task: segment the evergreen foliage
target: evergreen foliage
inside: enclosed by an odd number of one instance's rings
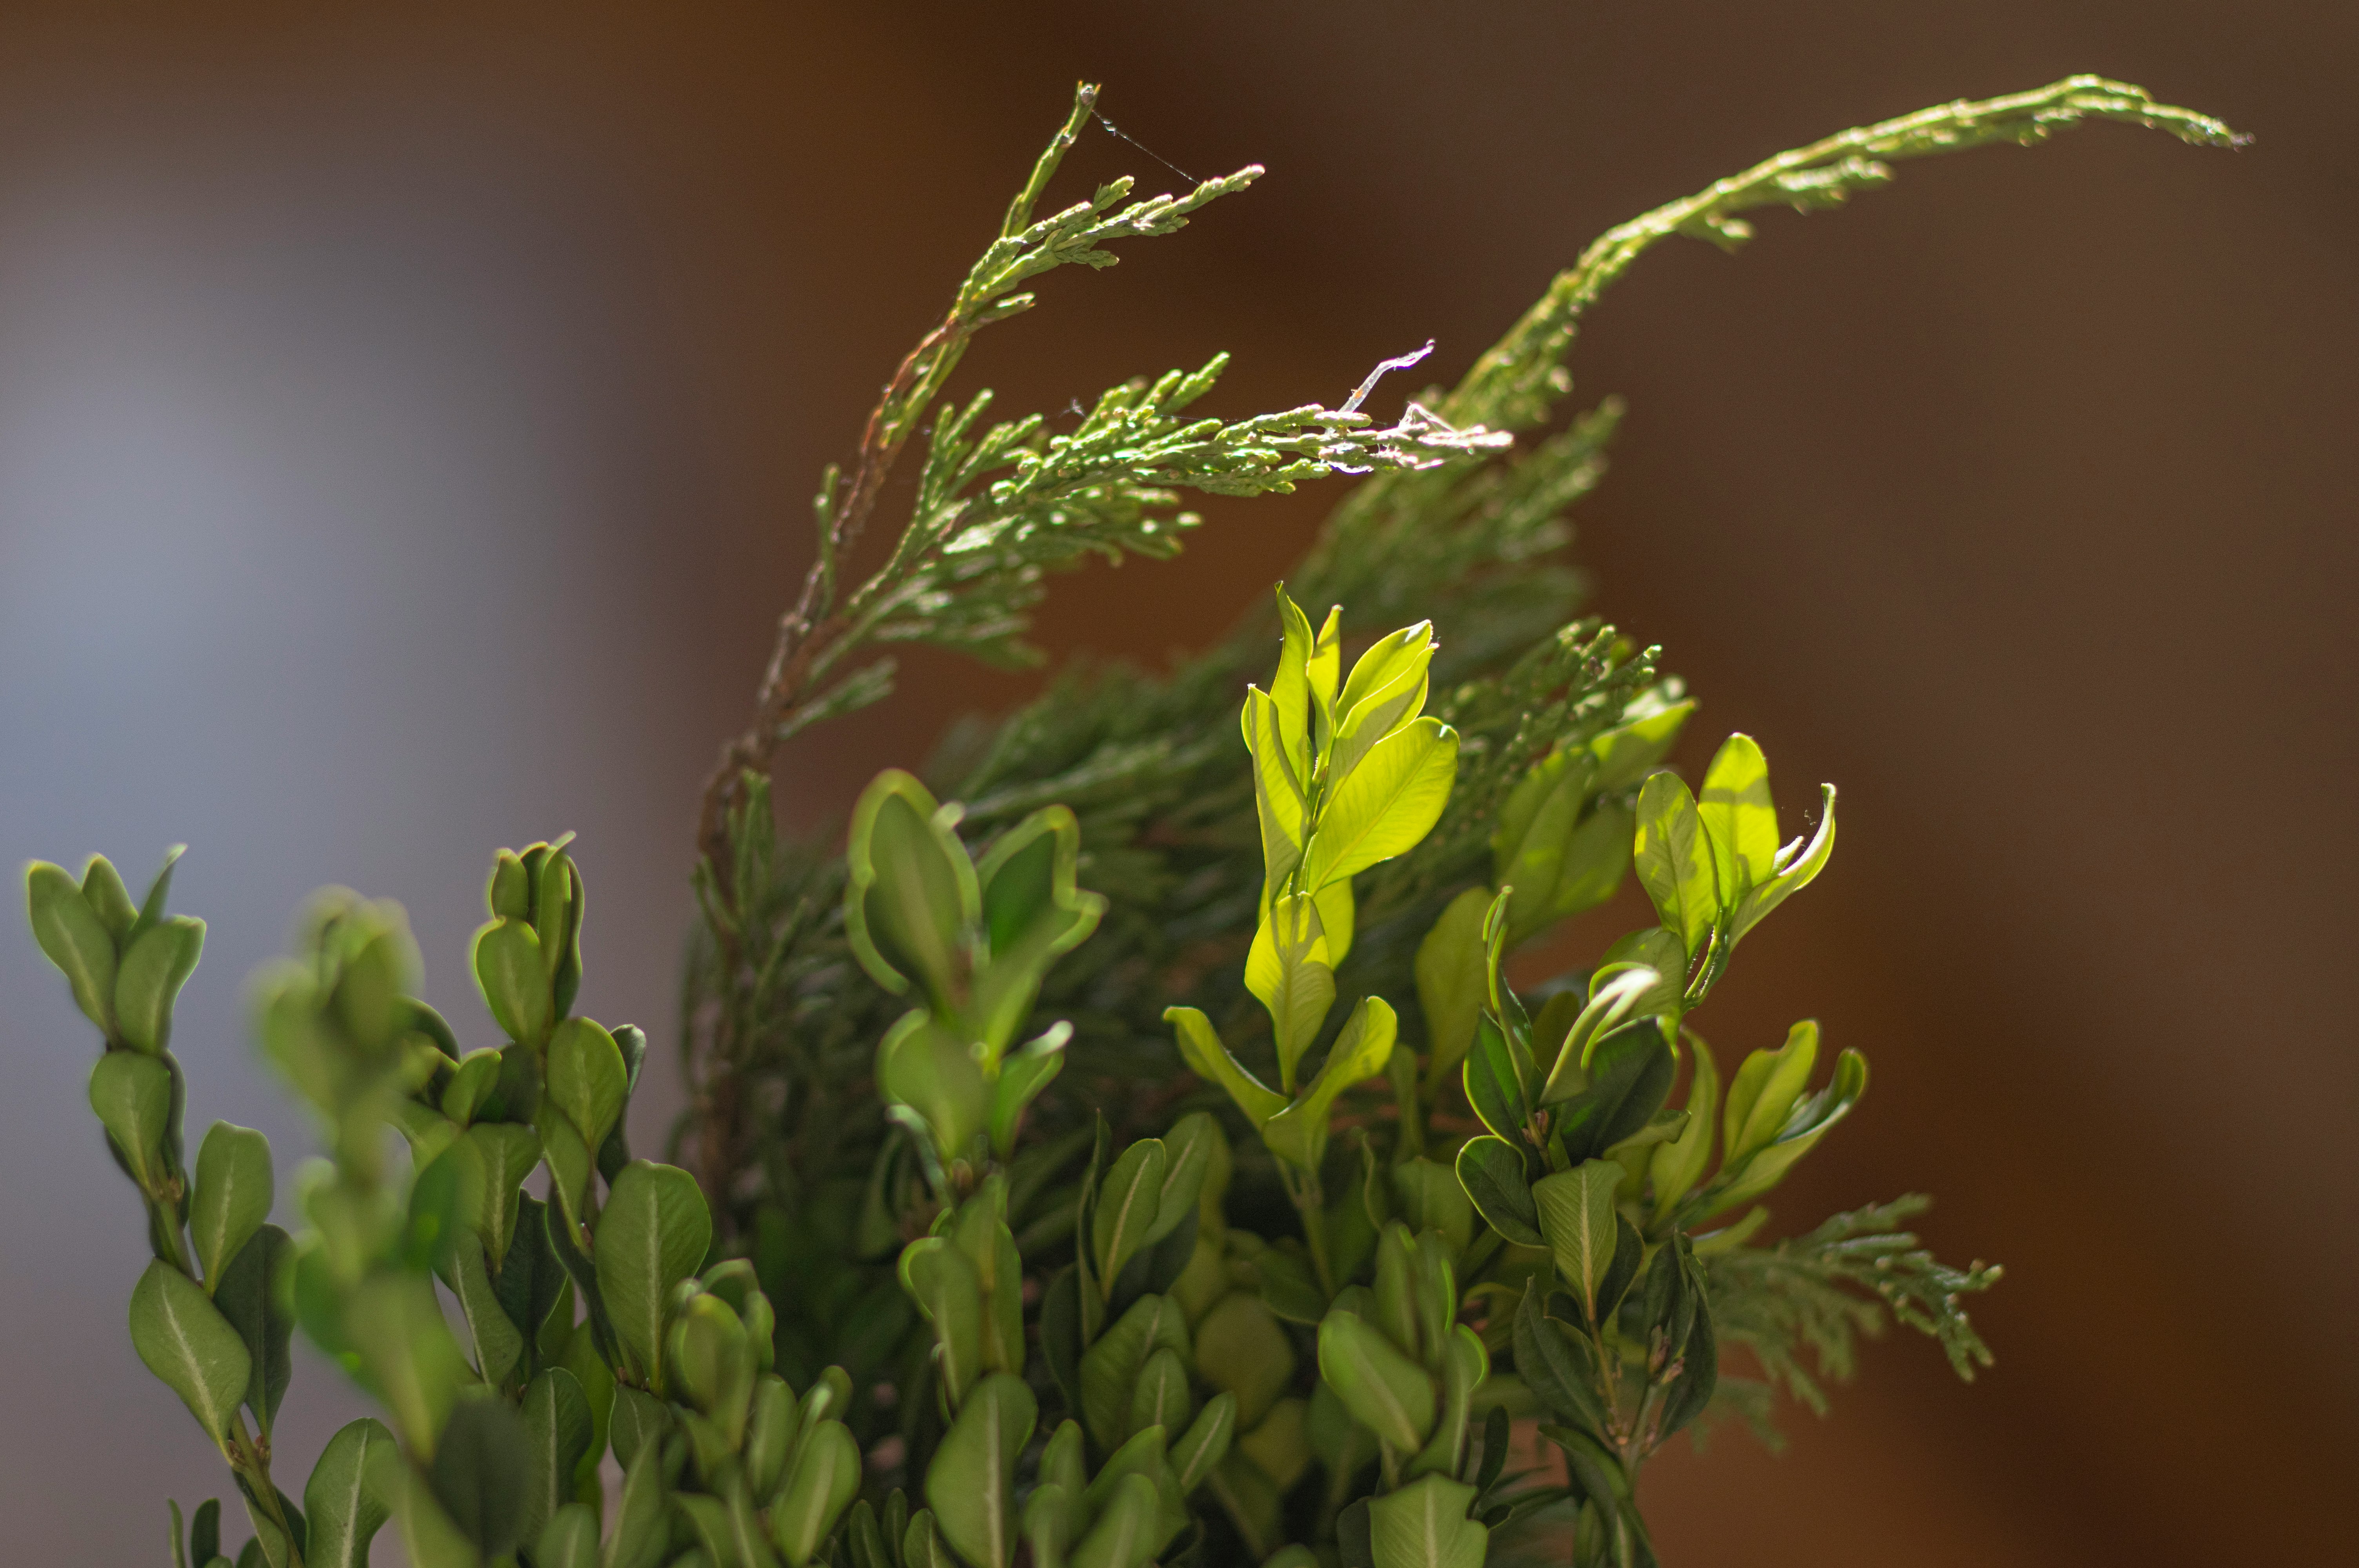
[[[151,1260],[130,1298],[131,1344],[228,1465],[253,1534],[233,1559],[216,1501],[169,1512],[174,1568],[360,1564],[388,1521],[419,1568],[1146,1568],[1150,1563],[1463,1568],[1530,1557],[1629,1565],[1656,1560],[1635,1482],[1664,1443],[1733,1412],[1767,1435],[1774,1392],[1818,1411],[1887,1314],[1939,1341],[1962,1378],[1991,1359],[1962,1305],[1999,1271],[1943,1266],[1900,1227],[1926,1199],[1872,1206],[1766,1245],[1764,1196],[1862,1101],[1866,1059],[1845,1048],[1822,1076],[1814,1022],[1723,1070],[1692,1023],[1746,935],[1829,864],[1837,796],[1825,786],[1812,830],[1786,841],[1761,748],[1731,735],[1693,789],[1661,764],[1695,707],[1649,647],[1582,618],[1564,514],[1599,480],[1613,403],[1552,430],[1580,315],[1648,244],[1677,233],[1734,247],[1756,207],[1823,208],[1891,178],[1890,163],[2112,118],[2224,146],[2226,128],[2119,84],[2081,76],[2030,93],[1933,108],[1788,152],[1606,234],[1458,383],[1422,393],[1389,425],[1362,411],[1389,361],[1339,407],[1190,419],[1226,361],[1115,387],[1070,429],[936,404],[973,334],[1029,307],[1028,278],[1176,229],[1258,169],[1140,201],[1122,179],[1042,220],[1032,215],[1095,104],[1086,86],[944,316],[887,384],[851,470],[821,482],[817,560],[703,801],[681,1042],[697,1095],[679,1137],[695,1171],[633,1157],[623,1129],[647,1040],[578,1015],[586,887],[565,838],[495,856],[469,963],[501,1044],[473,1050],[416,994],[419,960],[397,907],[329,889],[255,989],[264,1054],[313,1111],[328,1153],[299,1179],[299,1233],[277,1227],[267,1141],[219,1122],[188,1160],[170,1022],[205,926],[168,911],[172,859],[136,904],[109,861],[27,871],[32,930],[103,1041],[89,1100],[142,1204]],[[1288,584],[1223,641],[1166,675],[1081,665],[1003,722],[954,734],[921,777],[888,771],[862,795],[844,855],[777,838],[766,775],[791,735],[888,693],[897,643],[1017,663],[1046,573],[1091,557],[1169,556],[1193,524],[1182,492],[1251,496],[1338,474],[1360,479]],[[295,1498],[274,1476],[272,1434],[298,1326],[384,1409],[335,1434]],[[1511,986],[1506,961],[1636,874],[1658,921],[1538,989]],[[852,563],[904,449],[930,416],[906,520],[867,576]]]

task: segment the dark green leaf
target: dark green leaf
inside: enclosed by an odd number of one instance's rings
[[[539,1541],[543,1529],[573,1497],[577,1471],[592,1443],[593,1422],[589,1400],[574,1374],[560,1367],[541,1371],[526,1389],[521,1409],[526,1462],[520,1500],[518,1540]]]
[[[1526,1178],[1526,1162],[1515,1145],[1496,1136],[1473,1138],[1460,1150],[1455,1172],[1469,1198],[1489,1225],[1508,1241],[1531,1248],[1545,1245],[1536,1206]]]
[[[665,1304],[674,1286],[698,1271],[711,1244],[712,1226],[709,1210],[693,1177],[679,1168],[641,1161],[625,1167],[611,1191],[599,1222],[594,1256],[595,1273],[605,1312],[637,1363],[659,1387]]]
[[[1567,1157],[1575,1164],[1601,1157],[1608,1148],[1645,1128],[1668,1098],[1676,1072],[1676,1062],[1664,1037],[1660,1017],[1651,1015],[1630,1022],[1596,1040],[1590,1054],[1590,1087],[1564,1102],[1557,1112]]]
[[[247,1392],[251,1364],[243,1338],[199,1287],[168,1263],[152,1260],[133,1292],[129,1312],[133,1346],[148,1369],[179,1394],[211,1438],[223,1442]]]
[[[1573,1336],[1545,1313],[1538,1288],[1527,1290],[1514,1321],[1513,1340],[1517,1372],[1540,1402],[1562,1420],[1601,1430],[1605,1423],[1603,1408],[1596,1386],[1594,1357],[1587,1342]]]
[[[290,1339],[296,1322],[290,1279],[294,1245],[287,1231],[266,1223],[256,1229],[223,1271],[213,1303],[238,1334],[248,1351],[250,1377],[244,1399],[266,1437],[272,1430],[275,1418],[291,1379]]]
[[[207,1285],[216,1294],[222,1272],[269,1215],[275,1195],[268,1140],[260,1132],[218,1121],[212,1126],[199,1152],[190,1213],[190,1235]]]
[[[488,1557],[496,1557],[516,1548],[527,1513],[531,1465],[525,1428],[510,1406],[493,1397],[471,1397],[458,1400],[437,1442],[429,1476],[431,1492],[461,1532]]]

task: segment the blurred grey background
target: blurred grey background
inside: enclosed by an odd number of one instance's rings
[[[723,731],[738,722],[807,549],[807,496],[994,224],[1078,75],[1103,81],[1114,123],[1196,176],[1259,159],[1271,177],[1105,276],[1051,278],[1039,312],[985,339],[960,379],[1050,409],[1125,376],[1238,350],[1220,412],[1342,397],[1373,361],[1433,337],[1452,376],[1600,230],[1779,148],[1854,122],[2096,69],[2225,117],[2260,139],[2232,157],[2115,127],[1923,165],[1839,215],[1767,215],[1741,259],[1675,242],[1607,297],[1572,359],[1585,395],[1631,398],[1614,473],[1579,516],[1600,611],[1667,654],[1707,700],[1688,762],[1731,727],[1762,738],[1795,812],[1819,777],[1844,790],[1835,868],[1756,938],[1705,1022],[1726,1060],[1809,1013],[1875,1060],[1875,1094],[1778,1203],[1784,1222],[1919,1187],[1942,1195],[1926,1233],[1945,1255],[2004,1260],[2010,1277],[1976,1314],[2001,1361],[1971,1390],[1905,1335],[1776,1459],[1735,1434],[1648,1477],[1669,1562],[2156,1564],[2349,1561],[2359,1235],[2347,983],[2352,875],[2354,138],[2343,106],[2359,61],[2359,16],[2342,5],[1923,0],[1922,4],[939,7],[166,8],[21,2],[0,12],[0,860],[113,854],[136,888],[168,842],[190,841],[176,902],[212,925],[179,1018],[194,1134],[218,1116],[268,1130],[290,1175],[311,1139],[250,1050],[241,988],[314,885],[339,881],[407,903],[427,956],[429,994],[479,1043],[489,1032],[462,965],[490,850],[573,827],[591,888],[585,1011],[647,1025],[660,1050],[634,1130],[652,1148],[678,1105],[670,1017],[695,790]],[[13,1561],[164,1562],[163,1500],[230,1491],[184,1412],[135,1362],[123,1324],[140,1227],[82,1104],[91,1044],[60,982],[22,936],[0,942],[0,1361],[16,1415],[0,1439],[0,1522]],[[1062,585],[1043,622],[1049,643],[1155,657],[1212,636],[1286,568],[1332,495],[1215,505],[1186,559]],[[818,831],[875,766],[917,759],[949,716],[1014,702],[1034,683],[920,660],[896,702],[800,744],[781,784],[791,818]],[[281,1427],[288,1489],[359,1397],[307,1361]],[[1064,178],[1173,179],[1146,154],[1093,132]]]

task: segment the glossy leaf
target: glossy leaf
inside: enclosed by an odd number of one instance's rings
[[[1776,1139],[1810,1081],[1818,1051],[1820,1032],[1815,1020],[1793,1024],[1784,1044],[1777,1050],[1750,1052],[1730,1084],[1723,1119],[1724,1164],[1732,1168]]]
[[[1689,963],[1701,955],[1721,909],[1721,892],[1716,879],[1712,841],[1687,785],[1674,774],[1660,772],[1647,778],[1639,795],[1634,864],[1663,925],[1680,935]]]
[[[1280,718],[1282,710],[1270,695],[1249,687],[1241,717],[1245,742],[1252,760],[1257,819],[1265,868],[1263,906],[1266,912],[1272,891],[1294,875],[1300,863],[1309,831],[1304,787],[1309,759],[1292,757]]]
[[[130,1327],[134,1347],[147,1368],[181,1398],[208,1435],[218,1443],[224,1440],[247,1390],[252,1365],[243,1339],[201,1290],[169,1263],[152,1260],[131,1293]]]
[[[1208,1019],[1198,1008],[1176,1006],[1168,1008],[1162,1017],[1174,1027],[1183,1061],[1196,1076],[1223,1087],[1256,1130],[1288,1106],[1287,1098],[1266,1086],[1233,1059]]]
[[[1730,734],[1712,759],[1697,798],[1698,809],[1711,842],[1722,903],[1732,905],[1750,890],[1770,881],[1778,849],[1777,823],[1766,760],[1758,745],[1748,735]]]
[[[1346,1088],[1381,1075],[1395,1045],[1397,1026],[1397,1014],[1381,998],[1366,997],[1356,1006],[1332,1047],[1315,1079],[1293,1102],[1262,1127],[1263,1139],[1272,1152],[1304,1171],[1316,1172],[1325,1152],[1333,1100]]]
[[[1305,857],[1302,883],[1311,892],[1402,853],[1422,841],[1440,817],[1455,778],[1460,741],[1456,730],[1428,715],[1416,719],[1377,743],[1327,798]]]
[[[1092,1246],[1103,1292],[1111,1298],[1115,1278],[1147,1238],[1155,1225],[1167,1164],[1166,1150],[1160,1140],[1144,1138],[1126,1149],[1101,1184],[1093,1218]]]
[[[1298,1063],[1313,1043],[1332,1006],[1335,991],[1332,969],[1321,919],[1314,900],[1305,893],[1277,897],[1260,922],[1247,957],[1245,978],[1247,987],[1271,1016],[1281,1071],[1281,1088],[1293,1091]]]
[[[568,1118],[589,1150],[594,1152],[619,1120],[628,1098],[628,1072],[614,1036],[593,1021],[577,1018],[562,1021],[553,1031],[547,1050],[546,1095]]]
[[[1594,1356],[1588,1342],[1575,1336],[1545,1312],[1542,1290],[1527,1290],[1514,1320],[1513,1343],[1517,1374],[1541,1404],[1563,1420],[1600,1429],[1605,1425],[1605,1411],[1598,1391]]]
[[[1599,765],[1594,787],[1601,792],[1621,791],[1639,784],[1669,752],[1687,719],[1692,714],[1696,704],[1690,700],[1661,707],[1596,736],[1589,746]]]
[[[1742,937],[1784,900],[1808,884],[1822,871],[1832,854],[1835,836],[1837,791],[1832,784],[1822,786],[1821,825],[1805,849],[1799,840],[1778,852],[1778,872],[1765,884],[1752,889],[1738,903],[1730,924],[1731,940]]]
[[[1598,1038],[1591,1053],[1591,1086],[1557,1108],[1558,1125],[1568,1159],[1575,1162],[1594,1159],[1647,1126],[1668,1096],[1676,1075],[1676,1062],[1664,1037],[1659,1017],[1638,1018]]]

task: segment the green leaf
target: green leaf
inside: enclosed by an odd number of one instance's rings
[[[1174,1026],[1182,1059],[1193,1074],[1225,1089],[1256,1130],[1288,1106],[1286,1097],[1267,1087],[1232,1057],[1203,1011],[1191,1007],[1175,1006],[1166,1009],[1163,1019]]]
[[[1835,834],[1837,792],[1832,784],[1822,785],[1822,813],[1819,828],[1806,849],[1798,840],[1777,852],[1778,872],[1765,884],[1755,887],[1739,902],[1730,925],[1731,941],[1740,938],[1784,900],[1813,881],[1830,859]]]
[[[1815,1020],[1793,1024],[1783,1045],[1777,1050],[1750,1052],[1731,1083],[1723,1118],[1723,1165],[1732,1170],[1758,1149],[1767,1146],[1777,1135],[1807,1086],[1814,1067],[1821,1034]]]
[[[443,1318],[430,1280],[421,1275],[378,1273],[350,1292],[344,1300],[342,1327],[410,1453],[423,1458],[435,1454],[437,1438],[458,1399],[461,1387],[473,1380],[458,1344]]]
[[[603,1568],[656,1568],[668,1552],[670,1516],[660,1443],[647,1442],[624,1460],[618,1446],[617,1456],[625,1467],[613,1534],[609,1540]],[[625,1390],[623,1396],[647,1398],[636,1390]]]
[[[118,872],[104,856],[92,854],[87,862],[80,886],[84,896],[120,952],[128,947],[138,919],[138,907],[133,903]]]
[[[947,1542],[974,1568],[1010,1568],[1017,1543],[1013,1490],[1016,1460],[1030,1438],[1038,1414],[1036,1400],[1022,1379],[1010,1373],[994,1373],[975,1385],[938,1448],[924,1482],[925,1497]]]
[[[666,1401],[641,1390],[619,1386],[609,1423],[616,1460],[627,1470],[635,1467],[643,1451],[653,1455],[659,1453],[673,1424],[671,1408]]]
[[[1721,892],[1715,875],[1712,842],[1686,784],[1674,774],[1660,772],[1648,777],[1639,794],[1634,864],[1663,925],[1680,935],[1686,961],[1692,962],[1701,952],[1721,909]]]
[[[1476,1493],[1473,1487],[1440,1475],[1428,1475],[1368,1503],[1375,1568],[1482,1568],[1487,1550],[1488,1530],[1466,1517]]]
[[[586,1503],[570,1501],[553,1514],[536,1535],[532,1553],[533,1568],[599,1568],[599,1524],[596,1513]]]
[[[1593,1322],[1596,1318],[1599,1288],[1612,1264],[1617,1243],[1615,1193],[1625,1173],[1617,1162],[1593,1158],[1571,1170],[1550,1175],[1533,1184],[1532,1196],[1538,1212],[1539,1223],[1561,1275],[1582,1302],[1583,1312]]]
[[[217,1444],[224,1442],[247,1389],[252,1364],[239,1334],[196,1284],[167,1262],[152,1260],[133,1291],[128,1315],[134,1347],[149,1370],[179,1394],[201,1425]]]
[[[863,1470],[858,1445],[840,1421],[821,1422],[799,1444],[782,1493],[771,1509],[772,1536],[789,1568],[803,1568],[813,1560],[842,1513],[858,1494]]]
[[[521,920],[505,919],[490,922],[475,934],[472,968],[495,1022],[513,1041],[537,1046],[549,1029],[552,1002],[539,940],[532,926]]]
[[[206,928],[204,921],[188,916],[173,916],[146,929],[133,940],[122,957],[114,986],[114,1011],[119,1038],[135,1049],[153,1054],[164,1050],[168,1043],[175,1000],[201,957]]]
[[[1606,1412],[1599,1396],[1594,1357],[1591,1346],[1545,1312],[1542,1289],[1527,1289],[1514,1320],[1513,1343],[1517,1374],[1541,1403],[1561,1419],[1603,1430]]]
[[[1281,1087],[1290,1093],[1296,1087],[1296,1067],[1317,1036],[1335,997],[1333,973],[1321,914],[1313,898],[1306,894],[1290,894],[1276,899],[1260,921],[1247,957],[1245,979],[1247,987],[1271,1016],[1281,1073]]]
[[[903,1015],[878,1044],[876,1056],[878,1087],[888,1102],[913,1109],[929,1133],[939,1159],[945,1162],[970,1157],[976,1141],[987,1131],[992,1094],[972,1046],[927,1012],[914,1010]]]
[[[172,1071],[163,1059],[128,1051],[108,1051],[94,1064],[89,1083],[89,1101],[136,1183],[152,1197],[161,1194],[171,1175],[165,1150],[170,1134],[175,1095]]]
[[[211,1128],[199,1152],[189,1220],[190,1238],[210,1294],[216,1293],[221,1272],[268,1216],[275,1197],[269,1142],[263,1133],[217,1120]]]
[[[614,1036],[592,1020],[572,1018],[556,1025],[547,1050],[546,1095],[572,1124],[587,1149],[594,1152],[620,1119],[629,1094],[627,1070]]]
[[[1868,1082],[1868,1064],[1859,1052],[1849,1050],[1840,1053],[1830,1085],[1794,1110],[1771,1143],[1755,1152],[1742,1164],[1723,1162],[1734,1179],[1712,1203],[1711,1212],[1721,1212],[1751,1200],[1774,1187],[1863,1097]]]
[[[28,917],[39,948],[68,979],[79,1007],[92,1022],[111,1038],[115,1034],[113,1004],[118,952],[113,935],[79,885],[60,866],[37,860],[27,867],[26,876]]]
[[[1262,1127],[1264,1141],[1272,1152],[1306,1172],[1318,1171],[1328,1141],[1332,1104],[1344,1088],[1382,1075],[1395,1044],[1398,1021],[1390,1005],[1378,997],[1366,997],[1353,1009],[1312,1084],[1293,1102]]]
[[[1093,1221],[1093,1248],[1103,1295],[1110,1300],[1116,1279],[1132,1256],[1147,1241],[1155,1225],[1167,1164],[1166,1150],[1160,1140],[1147,1139],[1134,1142],[1118,1159],[1101,1184]]]
[[[1545,1244],[1523,1157],[1512,1144],[1495,1135],[1472,1139],[1462,1148],[1456,1161],[1455,1173],[1469,1199],[1494,1230],[1509,1242],[1530,1248]]]
[[[1303,885],[1312,892],[1414,848],[1430,832],[1446,805],[1456,773],[1460,740],[1456,730],[1428,715],[1416,719],[1377,743],[1328,796],[1305,856]]]
[[[636,1160],[625,1167],[614,1184],[599,1221],[593,1261],[601,1297],[614,1328],[652,1386],[661,1387],[664,1306],[674,1286],[695,1272],[710,1247],[712,1228],[709,1210],[693,1177],[679,1168]]]
[[[541,1140],[534,1128],[511,1122],[479,1123],[468,1129],[463,1140],[480,1158],[483,1178],[480,1203],[473,1217],[473,1227],[484,1247],[487,1264],[503,1269],[517,1230],[522,1184],[541,1158]]]
[[[1157,1198],[1155,1220],[1143,1243],[1151,1248],[1172,1235],[1190,1214],[1197,1210],[1207,1181],[1216,1163],[1225,1168],[1228,1156],[1226,1141],[1216,1119],[1208,1112],[1197,1111],[1180,1118],[1161,1138],[1166,1155],[1163,1181]]]
[[[593,1440],[593,1419],[589,1399],[575,1375],[560,1367],[538,1372],[525,1390],[521,1408],[526,1475],[520,1495],[519,1540],[539,1541],[544,1527],[574,1498],[578,1470]]]
[[[206,1568],[220,1553],[219,1526],[221,1509],[219,1498],[209,1498],[195,1509],[190,1523],[190,1557],[196,1568]]]
[[[1307,759],[1296,759],[1284,735],[1283,710],[1271,696],[1249,687],[1241,717],[1244,736],[1252,760],[1256,816],[1264,861],[1263,905],[1266,910],[1273,891],[1291,877],[1299,865],[1309,832],[1305,790]]]
[[[1475,1212],[1465,1187],[1452,1167],[1419,1156],[1393,1166],[1388,1179],[1398,1216],[1415,1232],[1433,1231],[1440,1235],[1453,1254],[1462,1254],[1473,1240]]]
[[[1778,850],[1777,824],[1766,761],[1757,743],[1743,733],[1734,733],[1723,742],[1709,766],[1698,801],[1699,812],[1711,841],[1722,903],[1733,908],[1746,892],[1771,881]]]
[[[1125,1439],[1133,1392],[1146,1364],[1158,1349],[1170,1349],[1184,1358],[1190,1349],[1185,1315],[1179,1303],[1166,1295],[1144,1294],[1085,1351],[1081,1367],[1082,1414],[1091,1433],[1102,1446],[1111,1448]]]
[[[1655,1207],[1658,1213],[1669,1213],[1702,1176],[1710,1162],[1716,1124],[1720,1085],[1716,1064],[1707,1044],[1690,1033],[1686,1036],[1693,1064],[1686,1101],[1687,1121],[1677,1137],[1658,1146],[1651,1158],[1650,1170]]]
[[[527,1337],[507,1313],[489,1275],[480,1242],[473,1234],[462,1231],[455,1238],[448,1258],[449,1278],[473,1340],[477,1368],[485,1382],[495,1387],[504,1384],[523,1357]],[[524,1533],[536,1533],[538,1519]]]
[[[901,1283],[935,1331],[938,1347],[935,1368],[953,1410],[961,1403],[967,1390],[981,1370],[984,1310],[980,1273],[970,1258],[943,1237],[919,1238],[903,1249],[897,1266]]]
[[[389,1509],[367,1481],[372,1458],[395,1452],[392,1432],[373,1418],[361,1418],[340,1429],[330,1440],[312,1470],[303,1491],[303,1508],[308,1525],[304,1558],[306,1568],[367,1568],[370,1542],[389,1516]]]
[[[1126,1438],[1150,1427],[1158,1427],[1175,1436],[1194,1415],[1194,1402],[1186,1368],[1179,1354],[1164,1347],[1148,1356],[1131,1391],[1130,1410],[1122,1427]]]
[[[1676,1074],[1676,1061],[1665,1038],[1659,1015],[1638,1018],[1597,1038],[1591,1051],[1590,1086],[1561,1104],[1555,1114],[1567,1158],[1576,1162],[1593,1160],[1647,1126],[1668,1096]]]
[[[1072,1033],[1071,1024],[1060,1021],[1016,1052],[1003,1057],[998,1081],[992,1093],[988,1127],[993,1151],[1003,1162],[1012,1157],[1024,1113],[1033,1100],[1055,1079],[1065,1065],[1064,1048]]]
[[[1510,945],[1517,943],[1550,922],[1568,849],[1592,790],[1596,764],[1587,749],[1559,750],[1534,766],[1507,795],[1491,840],[1496,886],[1512,889],[1508,923]]]
[[[468,1053],[462,1058],[442,1092],[440,1104],[444,1115],[463,1126],[470,1122],[495,1090],[505,1058],[499,1050],[487,1047]]]
[[[1415,718],[1422,708],[1427,695],[1428,671],[1436,647],[1430,622],[1422,622],[1378,640],[1357,661],[1336,702],[1336,738],[1328,766],[1330,785],[1347,777],[1369,750]]]
[[[1429,1095],[1453,1072],[1471,1048],[1488,984],[1488,956],[1482,931],[1492,895],[1488,889],[1474,887],[1463,891],[1451,901],[1421,941],[1414,961],[1414,974],[1429,1044],[1427,1080]]]
[[[1398,1454],[1412,1454],[1423,1446],[1430,1434],[1437,1412],[1435,1386],[1424,1369],[1401,1353],[1378,1328],[1349,1311],[1332,1310],[1321,1324],[1318,1336],[1319,1372],[1356,1420]]]
[[[1667,706],[1594,737],[1589,746],[1599,765],[1593,788],[1602,793],[1621,791],[1636,784],[1669,753],[1687,719],[1692,714],[1696,704],[1691,699]]]
[[[1162,1507],[1156,1483],[1147,1476],[1134,1472],[1122,1476],[1093,1523],[1071,1551],[1069,1568],[1147,1568],[1159,1547]]]
[[[1068,807],[1054,806],[1042,808],[1003,835],[977,868],[983,930],[991,959],[978,973],[964,1013],[995,1056],[1015,1034],[1033,1008],[1042,977],[1051,963],[1090,936],[1107,905],[1105,898],[1076,887],[1080,837],[1077,822]]]
[[[1469,1103],[1493,1134],[1512,1142],[1520,1141],[1531,1116],[1527,1078],[1527,1053],[1518,1053],[1514,1037],[1487,1009],[1478,1020],[1474,1048],[1468,1054],[1461,1075]]]
[[[1234,1393],[1224,1391],[1207,1402],[1183,1433],[1172,1442],[1168,1459],[1181,1494],[1190,1493],[1217,1468],[1230,1449],[1237,1425],[1239,1404]]]
[[[488,1558],[500,1557],[516,1548],[527,1516],[530,1460],[524,1426],[512,1408],[494,1396],[459,1399],[440,1433],[428,1476],[433,1495],[458,1530]]]
[[[1193,1345],[1195,1365],[1203,1379],[1234,1399],[1238,1427],[1248,1431],[1257,1426],[1293,1382],[1297,1361],[1292,1341],[1267,1305],[1251,1292],[1233,1291],[1210,1308],[1196,1329]]]
[[[243,1396],[264,1436],[268,1436],[292,1376],[290,1344],[296,1319],[288,1280],[295,1247],[288,1233],[275,1225],[262,1224],[238,1250],[224,1269],[213,1294],[214,1305],[238,1334],[249,1356],[249,1384]]]
[[[871,782],[855,806],[849,843],[844,911],[846,937],[862,967],[887,990],[900,995],[913,980],[924,986],[939,1009],[963,992],[973,959],[966,942],[980,915],[980,896],[973,865],[955,834],[956,808],[943,808],[915,777],[899,770],[886,770]]]

